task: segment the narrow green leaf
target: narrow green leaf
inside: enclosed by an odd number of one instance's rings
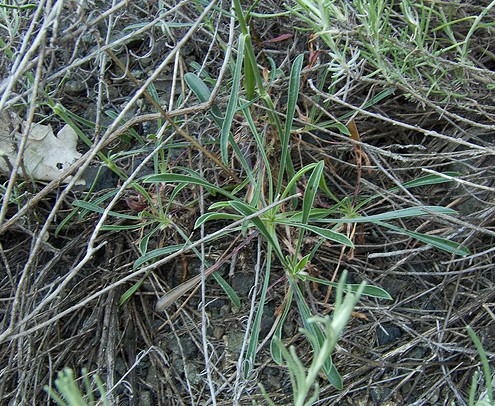
[[[220,142],[221,156],[224,163],[227,164],[229,159],[228,156],[228,147],[229,137],[234,116],[237,108],[239,95],[239,91],[241,79],[243,63],[245,42],[248,36],[241,34],[239,38],[238,51],[237,58],[232,83],[231,91],[226,111],[225,118],[222,124],[220,138]]]
[[[210,96],[211,96],[211,92],[203,80],[194,73],[189,72],[184,75],[184,79],[186,83],[200,101],[200,102],[204,103],[208,101]]]
[[[340,202],[338,198],[331,192],[325,180],[325,178],[323,175],[320,179],[320,183],[319,186],[322,191],[335,202]]]
[[[404,228],[397,227],[387,223],[377,221],[376,224],[393,230],[401,234],[403,234],[418,240],[442,250],[451,253],[455,255],[463,256],[467,256],[470,252],[467,248],[463,247],[459,244],[444,238],[415,232],[403,229]]]
[[[230,204],[229,201],[220,201],[211,204],[208,209],[210,210],[219,209],[223,209],[230,208]]]
[[[121,306],[127,302],[139,289],[142,285],[148,276],[148,274],[147,274],[142,277],[142,278],[123,293],[119,299],[119,306]]]
[[[451,182],[452,180],[446,178],[439,175],[431,174],[432,175],[427,175],[404,183],[403,185],[405,188],[409,188],[422,186],[426,186]],[[444,172],[443,174],[452,177],[460,176],[458,172]],[[395,190],[399,188],[394,188],[390,190]]]
[[[73,202],[73,205],[93,212],[100,213],[104,213],[105,209],[97,205],[90,202],[80,201],[82,200],[78,200]],[[109,211],[108,214],[113,217],[139,221],[140,217],[132,215],[129,215],[112,211]]]
[[[383,299],[391,300],[392,298],[389,293],[385,290],[379,287],[375,286],[365,285],[364,289],[362,294],[368,296]],[[338,287],[338,283],[315,277],[309,275],[299,274],[298,278],[305,281],[307,280],[311,281],[328,286]],[[344,289],[345,292],[350,292],[355,293],[359,290],[361,285],[355,284],[345,284]]]
[[[430,215],[434,213],[452,215],[458,214],[455,210],[439,206],[425,206],[423,207],[415,207],[397,210],[375,215],[367,216],[362,218],[350,219],[352,223],[353,222],[364,222],[360,219],[365,219],[369,222],[373,222],[389,220],[403,218],[416,217]]]
[[[160,224],[155,227],[142,238],[139,244],[139,250],[141,255],[145,255],[148,251],[148,244],[151,237],[161,229],[161,225]]]
[[[248,33],[248,28],[247,24],[242,8],[240,0],[233,0],[233,6],[235,14],[236,17],[242,34],[247,35]]]
[[[266,258],[265,275],[259,299],[259,304],[256,313],[251,334],[249,339],[249,343],[246,352],[246,356],[243,369],[243,375],[245,379],[248,379],[255,364],[256,352],[258,344],[261,322],[268,289],[270,276],[272,255],[272,246],[268,243]]]
[[[295,293],[295,298],[299,313],[303,322],[304,329],[309,333],[308,336],[313,347],[313,353],[318,354],[325,339],[323,332],[317,324],[308,322],[308,321],[312,316],[311,311],[305,301],[302,293],[296,281],[289,277],[290,284]],[[342,379],[340,375],[333,364],[331,357],[330,356],[323,366],[324,371],[331,384],[337,389],[342,389],[343,385]]]
[[[266,57],[270,65],[269,77],[268,79],[267,88],[270,88],[277,77],[278,76],[282,75],[284,73],[279,69],[277,69],[276,63],[274,59],[270,57]]]
[[[313,170],[308,180],[306,187],[304,191],[303,199],[302,214],[302,223],[307,225],[311,211],[318,188],[324,167],[324,161],[319,161]],[[298,253],[300,253],[304,237],[304,229],[301,229],[299,233],[295,250],[294,255],[296,259]],[[293,271],[298,272],[298,269]]]
[[[234,306],[238,309],[240,309],[241,305],[240,299],[236,292],[221,275],[217,272],[213,272],[212,275],[213,277],[220,286],[222,288],[229,298]]]
[[[420,177],[404,183],[402,186],[407,189],[415,187],[426,186],[451,182],[452,180],[446,178],[439,175],[432,174]],[[366,199],[359,204],[357,208],[359,208],[367,204],[371,201],[378,198],[383,196],[380,194],[376,194]],[[444,172],[443,174],[451,177],[455,177],[459,175],[457,172]],[[388,190],[390,192],[398,191],[401,189],[398,187],[394,187]]]
[[[278,365],[282,365],[282,356],[280,346],[276,345],[276,341],[281,342],[282,336],[282,329],[292,304],[293,292],[291,288],[287,295],[286,301],[283,313],[276,327],[270,343],[270,351],[273,359]]]
[[[255,217],[250,220],[271,245],[275,251],[279,259],[283,265],[286,265],[286,261],[281,249],[279,242],[274,231],[269,230],[263,221],[263,220],[258,217]],[[242,202],[238,201],[229,202],[230,206],[240,213],[246,216],[251,215],[257,211],[256,209]]]
[[[93,145],[93,142],[79,127],[72,119],[67,110],[64,106],[59,103],[51,106],[53,110],[65,123],[69,125],[83,142],[91,149]],[[97,156],[104,162],[109,161],[105,155],[102,151],[98,151]]]
[[[313,171],[308,181],[306,188],[304,192],[302,214],[302,223],[307,224],[310,214],[312,208],[314,204],[314,201],[322,175],[324,167],[324,162],[320,161],[316,166]]]
[[[416,207],[396,210],[375,215],[354,217],[335,219],[320,218],[324,216],[325,210],[330,214],[336,211],[334,209],[317,209],[312,211],[310,220],[322,223],[344,224],[345,223],[368,223],[366,222],[374,223],[382,221],[404,218],[416,217],[429,215],[433,213],[441,214],[454,215],[458,213],[455,210],[439,206],[425,206],[421,207]],[[297,215],[292,218],[295,220],[301,217]]]
[[[480,340],[474,331],[470,326],[465,326],[471,339],[475,345],[477,350],[480,357],[482,367],[485,380],[485,387],[487,391],[487,396],[489,401],[488,404],[494,405],[493,391],[492,382],[492,373],[487,355],[485,350]]]
[[[298,272],[305,268],[307,264],[309,261],[310,255],[308,254],[301,258],[296,265],[296,272]]]
[[[113,189],[108,192],[96,198],[92,199],[91,203],[96,206],[99,206],[108,199],[110,199],[114,197],[118,190],[119,189]],[[80,219],[84,219],[85,217],[91,210],[80,208],[76,209],[79,213],[78,214],[78,218]],[[91,194],[85,195],[85,199],[89,199],[91,196]]]
[[[161,104],[162,103],[160,97],[154,84],[155,83],[150,83],[147,88],[147,90],[154,100],[159,104]]]
[[[268,182],[268,200],[273,202],[273,179],[271,169],[271,165],[268,158],[266,151],[266,140],[262,138],[258,131],[257,126],[254,121],[249,109],[245,107],[242,111],[246,120],[251,133],[254,138],[256,142],[257,150],[261,156],[264,167],[266,171],[266,176],[265,178]],[[256,193],[260,193],[260,191],[255,191]]]
[[[298,223],[294,222],[290,220],[278,220],[277,218],[276,223],[289,225],[294,227],[298,227],[310,231],[327,239],[349,247],[354,247],[353,243],[349,238],[342,234],[328,229],[306,224]]]
[[[247,55],[247,51],[246,51],[246,56],[244,59],[244,87],[246,95],[247,100],[253,100],[255,93],[255,87],[256,83],[254,70],[252,66],[251,61]]]
[[[168,197],[168,202],[164,212],[168,213],[170,210],[175,201],[175,199],[183,189],[184,189],[188,186],[188,182],[182,182],[175,186],[172,191]]]
[[[300,54],[295,58],[291,71],[290,76],[287,107],[284,134],[283,146],[287,147],[291,132],[299,93],[301,75],[302,67],[304,59],[304,55]]]
[[[286,197],[293,188],[298,180],[307,172],[315,168],[317,164],[318,163],[313,163],[307,165],[300,169],[297,173],[292,176],[288,183],[286,188],[282,194],[281,197],[282,199]]]
[[[295,60],[291,69],[289,84],[288,99],[286,115],[285,126],[283,134],[280,134],[281,140],[281,154],[280,165],[277,189],[279,192],[283,181],[286,170],[289,179],[293,177],[293,166],[288,146],[289,144],[294,117],[299,93],[301,73],[304,55],[300,54]]]
[[[230,131],[228,135],[228,140],[234,152],[236,157],[240,162],[242,167],[245,171],[248,179],[255,188],[257,188],[257,182],[253,173],[252,166],[250,163],[248,163],[245,156],[237,144],[232,133]]]
[[[176,245],[172,245],[147,252],[146,254],[136,260],[133,266],[134,271],[141,265],[147,262],[156,258],[176,252],[183,248],[185,244],[180,244]]]
[[[225,196],[231,199],[236,199],[231,194],[223,189],[216,186],[203,179],[198,176],[185,175],[179,174],[159,174],[155,175],[152,175],[144,179],[144,183],[183,183],[183,182],[196,185],[205,187],[207,190],[215,192]]]
[[[205,103],[209,101],[211,94],[211,92],[205,82],[199,77],[193,73],[189,72],[184,75],[184,79],[186,83],[200,101],[200,102]],[[222,114],[217,104],[213,104],[211,108],[212,117],[217,125],[221,128],[223,124]]]
[[[198,228],[202,225],[209,221],[218,220],[229,220],[236,221],[243,217],[240,216],[235,214],[223,213],[206,213],[198,218],[195,223],[194,225],[194,229]]]
[[[352,248],[354,245],[350,239],[346,236],[340,233],[335,232],[331,230],[315,226],[309,225],[299,224],[298,227],[303,228],[321,236],[325,238],[347,246]]]

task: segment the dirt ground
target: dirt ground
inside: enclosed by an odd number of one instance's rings
[[[39,16],[34,9],[20,10],[18,33],[6,47],[21,50],[21,38],[27,38],[22,63],[14,69],[15,54],[0,56],[4,111],[14,111],[25,120],[33,110],[32,122],[45,121],[58,131],[65,122],[49,104],[54,101],[82,119],[76,123],[90,140],[90,147],[80,140],[78,150],[84,155],[70,171],[87,182],[78,186],[59,181],[34,182],[19,175],[0,221],[0,405],[50,404],[43,386],[53,386],[58,371],[69,366],[79,377],[82,367],[102,378],[112,405],[239,405],[266,404],[257,383],[262,383],[275,404],[292,405],[292,388],[286,366],[276,364],[270,356],[269,339],[287,288],[282,267],[275,261],[271,274],[254,373],[246,381],[238,377],[239,357],[249,319],[258,251],[266,249],[254,239],[218,270],[241,298],[240,308],[236,308],[213,278],[206,280],[204,315],[199,285],[190,297],[183,295],[164,311],[155,311],[156,302],[166,291],[199,274],[202,264],[191,251],[153,270],[124,305],[118,303],[124,293],[144,276],[133,266],[144,238],[154,226],[129,218],[109,216],[104,224],[127,227],[95,231],[102,214],[81,207],[74,216],[74,202],[88,198],[104,207],[158,144],[155,134],[165,120],[145,97],[137,96],[146,80],[152,80],[156,97],[181,128],[218,156],[218,129],[207,110],[186,87],[184,73],[204,67],[212,87],[221,70],[229,40],[229,16],[214,9],[201,21],[206,3],[196,2],[67,2],[48,6]],[[317,63],[303,74],[295,126],[289,147],[296,169],[323,159],[328,186],[339,199],[382,195],[361,210],[364,216],[421,205],[451,207],[457,214],[401,219],[394,223],[408,230],[446,238],[468,247],[470,254],[461,258],[374,224],[360,223],[353,232],[355,249],[351,252],[334,243],[324,242],[311,264],[320,277],[330,279],[347,269],[351,283],[365,282],[385,289],[394,299],[361,298],[332,358],[343,379],[343,390],[337,390],[321,375],[319,405],[466,405],[474,371],[481,372],[480,357],[465,328],[471,326],[480,339],[491,364],[495,355],[495,270],[493,265],[495,226],[495,105],[490,83],[495,83],[493,27],[475,32],[470,58],[475,68],[462,71],[463,81],[454,80],[463,67],[453,66],[442,76],[446,94],[428,93],[425,83],[401,83],[368,76],[365,62],[330,94],[314,87],[329,61],[323,49]],[[310,54],[310,32],[298,30],[291,16],[251,19],[260,66],[268,70],[270,57],[281,72],[269,90],[282,116],[285,110],[288,77],[292,61],[300,53]],[[174,148],[163,149],[142,168],[136,179],[160,170],[182,167],[200,171],[209,181],[224,187],[228,179],[211,160],[170,127],[166,128],[163,137],[173,135]],[[195,241],[202,237],[193,227],[202,210],[196,189],[187,187],[175,196],[169,218],[176,226],[163,227],[149,238],[149,250],[180,243],[182,229]],[[305,121],[312,107],[325,108],[325,119],[352,115],[361,140],[359,151],[335,126],[305,131]],[[284,344],[293,345],[307,366],[313,357],[307,340],[300,334],[301,321],[295,305],[283,327]],[[307,284],[308,304],[318,314],[332,314],[332,301],[326,290]],[[129,188],[117,200],[111,211],[136,217],[141,208],[138,194]],[[211,265],[232,249],[233,236],[224,237],[206,245],[205,260]],[[404,190],[395,187],[431,173],[450,173],[453,181]],[[216,99],[221,108],[228,102],[230,73],[226,73]],[[283,10],[283,4],[265,3],[255,9],[259,14]],[[235,116],[234,133],[242,140],[247,124]],[[268,121],[259,107],[255,124],[262,129]],[[170,203],[172,188],[160,192],[164,204]],[[1,175],[3,200],[10,175]],[[211,222],[206,231],[211,233],[226,224]],[[209,195],[203,204],[206,209],[219,198]],[[316,203],[325,208],[330,202],[322,195]],[[97,145],[108,159],[107,166],[97,154]],[[304,249],[310,250],[316,240],[307,239]],[[273,140],[273,161],[280,146]],[[239,165],[233,159],[229,168],[238,172]],[[11,88],[6,87],[11,76],[18,75]],[[467,21],[460,35],[470,30]],[[368,100],[378,101],[362,109]],[[485,381],[480,373],[480,392]]]

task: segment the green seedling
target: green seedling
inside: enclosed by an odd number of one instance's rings
[[[44,389],[52,400],[59,406],[94,406],[98,404],[106,406],[110,404],[103,382],[97,374],[93,375],[91,380],[88,372],[84,367],[82,370],[82,378],[84,389],[85,390],[81,391],[73,372],[70,368],[64,368],[64,370],[59,372],[55,384],[56,390],[46,385]],[[97,398],[95,392],[99,393]],[[97,390],[95,391],[95,385]]]
[[[482,367],[483,375],[485,379],[485,396],[479,398],[477,402],[475,399],[478,386],[479,373],[476,371],[473,375],[469,396],[469,406],[495,406],[493,391],[492,380],[492,372],[486,352],[483,347],[481,342],[474,331],[469,325],[466,328],[471,339],[475,345],[480,357]]]
[[[346,324],[350,318],[353,310],[365,288],[364,282],[352,294],[345,284],[346,278],[345,270],[337,287],[333,313],[332,317],[308,317],[304,323],[305,327],[299,331],[313,344],[313,358],[310,366],[306,369],[292,345],[288,350],[278,336],[272,342],[272,353],[277,353],[280,358],[280,363],[286,365],[291,379],[293,394],[293,405],[298,406],[310,406],[319,399],[319,391],[318,376],[327,363],[331,356],[344,329]],[[275,405],[262,386],[262,393],[270,405]],[[321,332],[321,344],[315,341],[315,331]]]

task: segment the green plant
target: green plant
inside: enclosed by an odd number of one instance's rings
[[[11,193],[9,197],[9,203],[15,205],[19,208],[22,207],[23,202],[28,198],[29,194],[26,190],[27,182],[22,182],[17,184],[16,184]],[[7,188],[6,184],[0,184],[0,196],[3,200],[5,196]]]
[[[413,94],[434,95],[441,97],[465,98],[463,94],[455,90],[456,83],[465,83],[465,74],[458,68],[469,69],[472,65],[468,58],[472,37],[475,31],[492,26],[493,22],[481,23],[495,3],[491,3],[477,15],[458,14],[459,8],[450,3],[405,0],[398,2],[379,0],[368,1],[358,0],[351,1],[333,0],[328,1],[308,0],[296,0],[287,7],[299,23],[299,29],[313,31],[325,46],[320,50],[326,53],[330,60],[325,66],[332,75],[330,86],[331,93],[339,79],[351,76],[366,61],[366,79],[385,80],[394,87],[398,85]],[[473,20],[472,27],[463,39],[455,29],[467,20]]]
[[[470,326],[467,326],[466,329],[471,339],[475,345],[480,357],[483,373],[485,380],[485,386],[486,394],[476,401],[475,399],[478,386],[479,373],[477,371],[473,374],[469,397],[469,406],[495,406],[493,391],[492,380],[492,373],[485,350],[476,334]]]
[[[289,372],[292,385],[293,395],[293,406],[301,406],[312,405],[319,397],[319,386],[317,380],[319,373],[326,362],[333,352],[346,324],[350,318],[353,310],[365,288],[364,281],[353,294],[350,287],[345,287],[347,273],[344,271],[340,280],[337,286],[333,313],[332,317],[327,316],[323,317],[312,317],[307,320],[307,324],[314,326],[320,324],[324,339],[321,345],[320,352],[314,354],[313,358],[306,372],[302,362],[296,352],[294,346],[290,346],[288,350],[278,337],[273,342],[273,346],[280,354]],[[310,342],[314,339],[314,335],[305,328],[299,330]],[[270,405],[276,405],[269,397],[260,383],[264,397]],[[348,292],[344,297],[344,291]]]
[[[55,382],[56,390],[46,385],[44,389],[52,400],[61,406],[92,406],[97,404],[109,405],[109,401],[107,397],[104,385],[98,375],[94,374],[91,379],[86,369],[82,368],[82,377],[84,390],[82,392],[71,368],[64,368],[64,370],[58,372],[58,376]],[[98,397],[94,395],[96,385]]]
[[[467,255],[468,251],[458,244],[440,237],[407,230],[394,224],[394,220],[438,214],[455,215],[455,210],[433,206],[414,207],[367,216],[361,215],[362,209],[380,195],[364,199],[338,198],[328,188],[325,178],[325,165],[323,161],[307,164],[297,170],[290,154],[290,142],[301,82],[303,55],[299,55],[293,62],[288,81],[287,104],[282,116],[272,98],[270,87],[280,71],[273,60],[268,60],[272,67],[266,81],[258,66],[247,22],[252,11],[243,12],[240,2],[236,0],[234,4],[235,15],[241,29],[236,58],[231,64],[231,81],[226,91],[230,96],[223,112],[218,104],[211,104],[210,116],[219,128],[218,145],[223,165],[235,161],[240,167],[243,178],[224,183],[220,186],[204,177],[194,169],[168,165],[155,166],[156,174],[144,179],[144,183],[153,185],[149,190],[136,181],[130,184],[142,198],[144,207],[137,216],[110,212],[110,216],[124,218],[136,222],[131,225],[108,225],[101,229],[120,229],[141,228],[144,232],[139,244],[141,256],[134,264],[134,268],[144,267],[146,272],[142,279],[130,288],[120,300],[124,303],[140,286],[153,267],[153,263],[163,263],[181,253],[192,249],[199,258],[203,258],[196,249],[199,243],[210,242],[237,233],[246,236],[250,231],[258,234],[264,239],[266,246],[263,284],[260,293],[243,365],[243,375],[246,379],[252,374],[258,349],[261,320],[273,265],[276,260],[283,267],[288,288],[281,315],[275,326],[271,346],[272,356],[276,362],[282,363],[288,359],[279,343],[282,338],[282,327],[294,301],[302,321],[305,333],[315,353],[320,353],[327,339],[322,329],[312,321],[313,314],[305,298],[305,282],[310,281],[324,285],[338,287],[336,283],[311,274],[312,261],[321,245],[328,241],[353,250],[352,233],[345,233],[346,226],[352,228],[358,223],[372,223],[456,255]],[[206,196],[215,197],[207,212],[196,218],[195,229],[202,229],[213,221],[231,224],[193,243],[186,232],[169,217],[169,209],[177,197],[190,187],[203,189]],[[208,85],[199,75],[190,73],[185,76],[185,81],[201,102],[209,102],[211,95]],[[149,239],[168,228],[179,234],[178,243],[153,249],[148,248]],[[246,135],[254,146],[248,155],[243,152],[243,147],[235,138],[232,132],[234,117],[245,122]],[[391,299],[387,292],[376,286],[346,285],[343,290],[383,299]],[[158,302],[157,310],[164,310],[171,302],[170,297],[176,300],[198,282],[197,278],[175,288]],[[342,388],[342,379],[332,362],[331,357],[326,357],[321,366],[333,387]],[[446,182],[443,177],[428,175],[402,185],[403,189]],[[104,212],[103,200],[76,203],[82,211]],[[235,293],[216,273],[212,272],[234,303],[238,303]],[[325,196],[334,202],[330,208],[316,208],[317,196]],[[161,199],[160,187],[169,187],[169,203],[165,206]],[[315,240],[309,251],[303,243],[308,234]],[[379,10],[375,13],[382,12],[383,4],[375,2]],[[381,23],[375,22],[374,30],[381,30]],[[266,121],[268,125],[261,127],[259,121]],[[319,13],[326,11],[322,3]],[[322,30],[322,36],[331,34]],[[172,148],[164,144],[161,148]]]
[[[11,42],[18,36],[22,19],[21,10],[25,8],[25,6],[21,8],[13,5],[4,4],[0,4],[0,48],[8,58],[13,59],[14,57],[14,53],[9,44]],[[34,5],[29,5],[32,6],[37,7]]]
[[[93,143],[80,128],[79,124],[89,129],[94,129],[94,123],[78,116],[68,110],[62,105],[51,100],[48,103],[49,107],[67,124],[75,131],[78,136],[89,148],[93,148]],[[101,159],[102,163],[119,176],[120,178],[125,180],[127,177],[125,173],[121,171],[115,163],[115,157],[110,153],[106,154],[100,150],[97,155]],[[136,133],[131,131],[131,135]]]
[[[375,223],[455,254],[466,255],[467,250],[457,244],[441,238],[409,231],[388,223],[389,220],[427,215],[435,213],[454,214],[453,210],[441,207],[420,207],[394,211],[368,217],[360,216],[358,211],[377,196],[366,199],[355,207],[350,204],[348,199],[338,200],[325,185],[324,162],[308,164],[296,172],[289,151],[289,143],[300,85],[303,59],[302,54],[295,59],[290,73],[285,122],[280,120],[269,92],[270,80],[265,83],[258,69],[244,15],[239,3],[234,2],[236,14],[242,31],[239,41],[237,59],[232,68],[232,81],[229,101],[223,116],[218,105],[213,105],[211,115],[222,131],[219,142],[223,162],[229,162],[231,150],[245,174],[245,180],[231,189],[219,187],[203,178],[194,171],[183,168],[175,168],[168,173],[152,175],[146,179],[146,183],[176,184],[175,188],[181,189],[189,185],[203,188],[211,195],[221,196],[225,199],[211,204],[208,212],[198,218],[195,224],[195,229],[213,221],[232,221],[240,225],[216,234],[216,238],[235,232],[244,232],[248,229],[255,229],[266,240],[266,264],[264,270],[264,283],[259,298],[259,304],[253,325],[259,327],[268,286],[274,255],[285,270],[289,289],[283,314],[275,328],[274,340],[281,340],[281,328],[294,298],[315,353],[319,352],[324,341],[322,330],[307,321],[311,318],[311,312],[304,298],[302,283],[309,280],[322,284],[336,286],[336,284],[308,274],[312,259],[323,242],[330,241],[350,248],[354,246],[352,240],[340,231],[343,225],[364,222]],[[232,120],[235,114],[241,114],[256,146],[255,151],[256,162],[248,162],[231,133]],[[264,105],[268,121],[274,130],[277,138],[272,140],[265,128],[261,134],[254,118],[254,100],[261,101]],[[259,328],[255,327],[251,333],[244,366],[244,376],[248,378],[254,364],[259,338]],[[207,101],[210,96],[209,89],[199,76],[190,74],[185,78],[188,84],[201,101]],[[325,360],[324,369],[331,383],[338,388],[342,388],[342,381],[330,358]],[[318,193],[326,194],[335,201],[335,206],[329,209],[321,209],[313,207]],[[427,176],[407,184],[405,188],[446,181],[440,177]],[[303,239],[308,232],[316,236],[316,242],[311,252],[303,252]],[[391,297],[380,288],[367,286],[362,294],[383,298]],[[282,357],[276,345],[272,345],[272,355],[277,362],[282,362]],[[239,92],[241,80],[244,75],[245,99]],[[185,292],[185,286],[174,290],[174,299],[177,292]],[[275,204],[290,198],[290,204]],[[266,207],[272,207],[257,216],[258,211]],[[296,192],[298,188],[305,190],[304,194]],[[348,288],[356,291],[356,285]],[[272,73],[277,71],[273,65]],[[289,230],[285,236],[282,231]]]

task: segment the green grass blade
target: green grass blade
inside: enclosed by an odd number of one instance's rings
[[[302,168],[295,174],[292,177],[289,181],[286,188],[282,194],[281,197],[282,199],[285,198],[294,187],[297,181],[307,172],[313,169],[317,164],[318,163],[314,163],[306,165]]]
[[[182,190],[188,186],[188,183],[184,182],[182,182],[175,186],[168,198],[168,200],[169,200],[165,209],[165,211],[167,214],[170,210],[175,201],[175,199],[179,194]]]
[[[250,40],[248,36],[241,34],[239,39],[237,59],[234,71],[230,97],[227,106],[225,117],[223,121],[221,129],[220,142],[221,156],[224,163],[227,164],[229,159],[228,156],[228,147],[229,137],[233,120],[238,104],[239,92],[243,67],[244,52],[246,40]]]
[[[381,299],[391,300],[392,298],[388,292],[382,288],[375,286],[366,285],[362,291],[362,295],[364,295]],[[338,283],[315,277],[309,275],[299,274],[298,278],[305,281],[307,280],[311,281],[328,286],[338,287]],[[344,292],[349,292],[356,293],[360,289],[361,285],[355,284],[346,284],[344,287]]]
[[[403,218],[417,217],[430,215],[433,213],[438,214],[454,215],[458,213],[452,209],[439,206],[425,206],[421,207],[417,207],[395,210],[375,215],[334,219],[329,219],[325,218],[325,211],[328,210],[328,214],[332,214],[336,211],[332,209],[315,209],[311,211],[311,216],[310,220],[321,223],[331,223],[335,224],[354,223],[375,223],[380,221],[384,221]],[[297,221],[302,217],[297,213],[290,219]]]
[[[246,120],[251,133],[255,140],[257,146],[257,150],[261,157],[264,167],[266,171],[266,178],[268,182],[268,198],[270,202],[273,201],[273,182],[270,162],[266,153],[266,141],[260,135],[257,128],[250,111],[247,107],[243,107],[242,111]]]
[[[217,193],[225,196],[231,199],[237,199],[225,190],[214,185],[205,180],[198,176],[185,175],[179,174],[158,174],[156,175],[152,175],[144,179],[144,183],[187,183],[205,187],[210,193],[214,192],[213,194]]]
[[[190,88],[199,100],[200,102],[204,103],[208,101],[211,95],[211,92],[205,83],[200,77],[193,73],[189,72],[184,75],[184,79],[189,88]]]
[[[103,404],[103,406],[108,406],[109,402],[105,386],[102,380],[99,376],[100,375],[94,374],[93,379],[97,387],[100,394],[100,400]]]
[[[485,387],[487,391],[487,396],[489,400],[489,404],[493,405],[494,403],[492,381],[492,372],[490,368],[489,361],[487,357],[486,352],[483,347],[481,342],[473,330],[470,326],[465,326],[471,339],[475,345],[477,350],[479,354],[485,379]]]
[[[302,223],[307,224],[310,216],[311,210],[314,204],[314,201],[322,175],[324,167],[324,162],[320,160],[315,167],[309,179],[306,187],[304,192],[302,212]]]
[[[407,189],[415,187],[427,186],[444,183],[451,182],[452,180],[439,175],[432,174],[420,177],[404,183],[402,186]],[[357,206],[357,208],[362,207],[367,204],[371,201],[378,198],[382,197],[382,195],[378,194],[370,197],[366,199]],[[444,172],[443,174],[451,177],[455,177],[459,175],[457,172]],[[398,191],[402,188],[396,187],[391,188],[387,192],[393,192]]]
[[[315,167],[312,172],[310,176],[305,189],[303,198],[302,215],[302,223],[307,224],[314,202],[315,197],[318,190],[324,167],[324,162],[320,161]],[[295,251],[295,255],[297,258],[297,254],[301,252],[302,245],[304,236],[304,229],[302,228],[299,233],[296,247]]]
[[[277,189],[277,195],[281,188],[286,170],[289,180],[293,175],[293,166],[289,152],[289,144],[294,117],[299,93],[300,84],[300,80],[304,55],[302,54],[295,58],[291,71],[290,76],[288,98],[285,125],[283,134],[281,134],[281,151],[280,168]]]
[[[243,369],[243,375],[245,379],[249,379],[252,370],[255,364],[256,352],[258,344],[261,322],[263,314],[264,306],[269,285],[270,274],[271,266],[272,248],[270,244],[268,244],[266,258],[265,272],[263,284],[260,294],[258,307],[253,324],[253,328],[250,336]]]
[[[184,75],[184,79],[186,83],[200,101],[200,102],[205,103],[209,101],[211,94],[211,92],[208,87],[203,80],[194,73],[189,72]],[[217,125],[221,128],[223,124],[223,120],[221,112],[219,108],[216,104],[213,104],[211,108],[212,117]]]
[[[127,302],[139,289],[141,287],[148,276],[147,272],[143,277],[141,277],[139,281],[135,283],[120,296],[118,304],[121,306]]]
[[[139,251],[141,255],[145,255],[148,251],[148,246],[150,238],[162,228],[161,224],[158,224],[149,232],[145,235],[144,236],[139,243]]]
[[[368,216],[360,218],[351,218],[349,222],[372,222],[383,221],[395,219],[404,218],[417,217],[430,215],[433,213],[439,214],[454,215],[458,213],[455,210],[439,206],[425,206],[423,207],[415,207],[397,210],[379,214],[375,215]]]
[[[455,255],[463,256],[467,256],[470,252],[467,248],[463,247],[459,244],[444,238],[410,231],[387,223],[377,221],[376,224],[393,230],[401,234],[403,234],[418,240],[432,246]]]
[[[246,57],[244,59],[244,87],[246,95],[247,100],[253,100],[255,95],[256,82],[255,75],[255,71],[252,65],[250,58]],[[247,56],[249,52],[245,51]]]
[[[296,281],[289,277],[290,284],[295,293],[295,298],[299,313],[303,322],[304,329],[308,332],[308,337],[313,347],[313,353],[318,354],[325,339],[325,336],[317,324],[308,322],[308,321],[312,316],[311,312],[305,301],[301,291]],[[331,357],[329,357],[322,367],[331,384],[337,389],[342,389],[343,385],[342,379],[340,375],[333,364]]]
[[[240,299],[236,292],[221,275],[217,272],[213,272],[212,275],[213,277],[227,295],[233,304],[237,309],[240,309],[241,305]]]
[[[159,104],[161,104],[161,100],[156,88],[154,84],[152,83],[150,83],[147,88],[147,90],[154,100]]]
[[[183,248],[185,244],[179,244],[175,245],[172,245],[147,252],[146,254],[136,260],[133,266],[133,270],[137,269],[140,266],[145,263],[156,258],[176,252]]]
[[[198,228],[202,225],[209,221],[220,220],[229,220],[236,221],[242,218],[241,216],[235,214],[225,213],[206,213],[198,218],[195,223],[194,225],[194,229]]]
[[[241,164],[242,168],[246,171],[246,175],[251,183],[257,188],[256,186],[257,182],[253,173],[251,166],[246,160],[246,158],[237,144],[231,132],[229,132],[228,136],[228,140],[237,158]]]
[[[101,214],[105,212],[105,209],[93,203],[79,200],[73,202],[73,205],[93,212],[99,213]],[[108,211],[108,215],[118,218],[141,221],[141,219],[139,216],[129,215],[112,211]]]
[[[234,0],[233,3],[235,14],[236,17],[242,34],[247,35],[248,33],[248,28],[244,14],[242,10],[242,6],[241,5],[240,0]]]
[[[59,103],[55,104],[56,105],[51,105],[52,109],[65,123],[69,125],[83,142],[90,148],[92,149],[93,143],[79,127],[71,118],[67,113],[68,111],[64,106]],[[97,154],[100,159],[104,162],[109,161],[103,152],[99,151]]]
[[[469,392],[469,396],[468,405],[470,406],[474,406],[475,404],[475,397],[477,389],[478,383],[479,374],[478,371],[475,371],[472,377],[470,390]],[[475,405],[478,406],[480,405]]]
[[[283,254],[278,240],[274,229],[272,227],[271,231],[265,224],[261,218],[255,217],[250,220],[260,232],[267,240],[274,249],[277,256],[284,266],[286,266],[287,262]],[[257,211],[256,209],[242,202],[238,201],[229,202],[230,206],[240,213],[246,216],[251,215]]]
[[[404,183],[402,186],[406,188],[418,187],[421,186],[427,186],[449,182],[453,181],[452,180],[439,175],[431,174],[432,175],[427,175]],[[441,174],[443,174],[452,177],[460,176],[458,172],[445,172]],[[390,189],[391,191],[400,189],[398,187]]]
[[[352,242],[349,238],[342,234],[328,229],[310,225],[300,223],[296,223],[290,220],[277,220],[276,223],[283,224],[304,229],[310,231],[327,239],[352,248],[354,246]]]
[[[481,21],[485,16],[495,5],[495,0],[488,5],[482,8],[482,12],[478,15],[472,24],[468,32],[465,37],[464,42],[461,53],[462,62],[468,64],[467,59],[468,53],[469,55],[468,48],[469,44],[470,46],[470,41],[471,37],[474,33],[479,27]]]
[[[282,329],[292,304],[293,292],[291,288],[287,295],[285,306],[283,313],[276,327],[272,338],[270,344],[270,349],[271,355],[273,359],[278,365],[282,365],[283,357],[282,359],[281,347],[278,345],[276,345],[276,341],[281,342],[282,336]]]

